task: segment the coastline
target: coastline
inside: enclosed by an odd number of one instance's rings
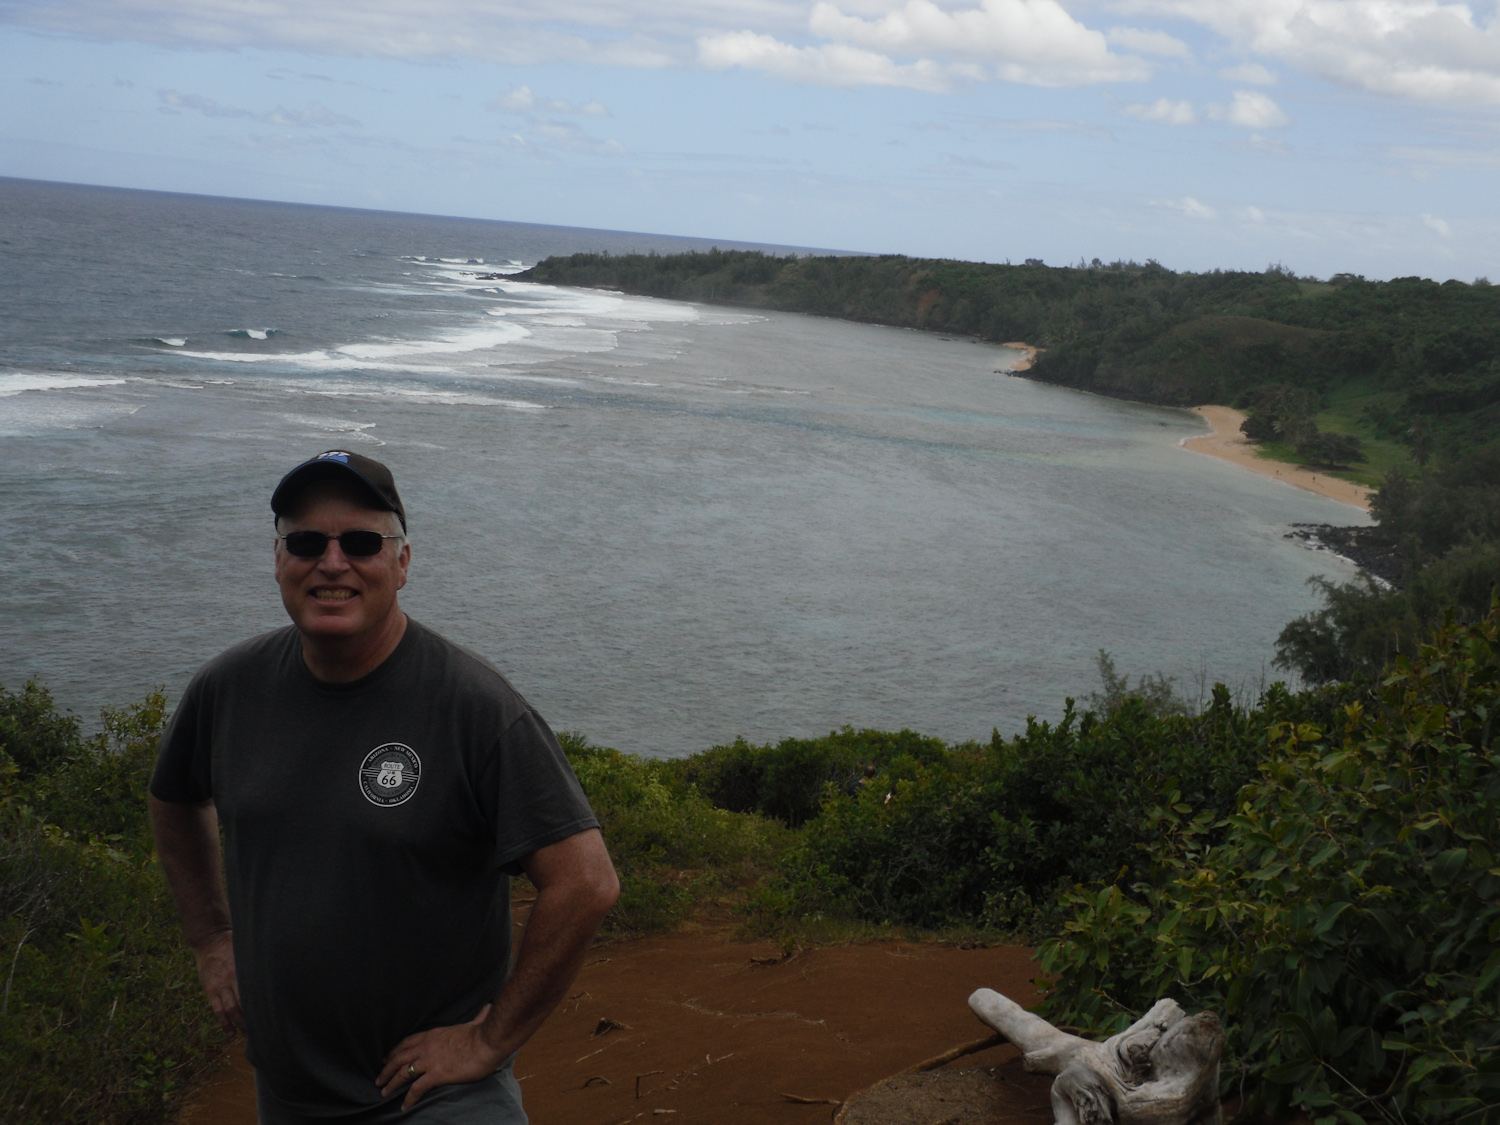
[[[1300,466],[1267,460],[1259,456],[1253,443],[1241,435],[1240,428],[1246,414],[1229,407],[1212,405],[1189,408],[1213,431],[1208,434],[1180,440],[1179,448],[1228,461],[1249,470],[1365,511],[1369,511],[1372,489]]]
[[[1008,373],[1019,373],[1027,371],[1034,365],[1039,349],[1036,347],[1023,342],[1007,342],[1000,346],[1021,351],[1026,354],[1007,369]]]

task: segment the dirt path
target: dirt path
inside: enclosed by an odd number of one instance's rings
[[[567,1000],[520,1055],[516,1067],[528,1112],[536,1125],[613,1125],[632,1121],[694,1125],[826,1125],[837,1101],[889,1075],[988,1032],[967,1009],[966,998],[976,987],[989,986],[1018,999],[1032,997],[1036,966],[1024,948],[960,949],[948,946],[891,942],[803,951],[783,960],[772,944],[731,942],[716,933],[684,933],[598,946]],[[182,1125],[254,1125],[253,1075],[238,1050],[234,1062],[203,1090],[181,1118]],[[1013,1047],[1000,1047],[972,1057],[961,1066],[1004,1066],[1005,1088],[1019,1114],[1046,1106],[1050,1079],[1022,1074]],[[598,1033],[603,1019],[624,1026]]]
[[[1372,490],[1334,476],[1299,466],[1268,460],[1259,456],[1255,445],[1241,434],[1240,427],[1246,416],[1241,412],[1225,406],[1204,406],[1192,409],[1212,430],[1208,435],[1186,439],[1179,444],[1185,449],[1226,460],[1260,474],[1273,477],[1288,484],[1369,511]]]

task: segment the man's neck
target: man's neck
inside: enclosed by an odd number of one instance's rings
[[[302,634],[301,645],[304,663],[315,678],[326,683],[351,683],[373,672],[393,653],[404,636],[408,623],[406,615],[397,607],[377,630],[356,636],[332,637]]]

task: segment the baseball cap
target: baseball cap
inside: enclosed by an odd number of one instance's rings
[[[298,496],[310,485],[325,480],[352,480],[366,491],[376,507],[395,512],[406,531],[406,519],[403,506],[390,471],[385,465],[369,457],[343,450],[330,450],[320,454],[294,468],[282,478],[272,495],[271,504],[274,515],[281,516],[293,507]]]

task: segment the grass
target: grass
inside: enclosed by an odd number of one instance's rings
[[[1414,469],[1415,464],[1407,446],[1379,432],[1369,419],[1368,411],[1372,408],[1400,409],[1405,396],[1375,389],[1369,383],[1352,383],[1328,392],[1326,408],[1315,416],[1315,423],[1321,431],[1356,436],[1363,444],[1367,459],[1362,463],[1344,468],[1331,469],[1307,464],[1291,444],[1283,442],[1265,442],[1258,446],[1258,455],[1267,460],[1304,467],[1372,488],[1379,488],[1392,468]]]

